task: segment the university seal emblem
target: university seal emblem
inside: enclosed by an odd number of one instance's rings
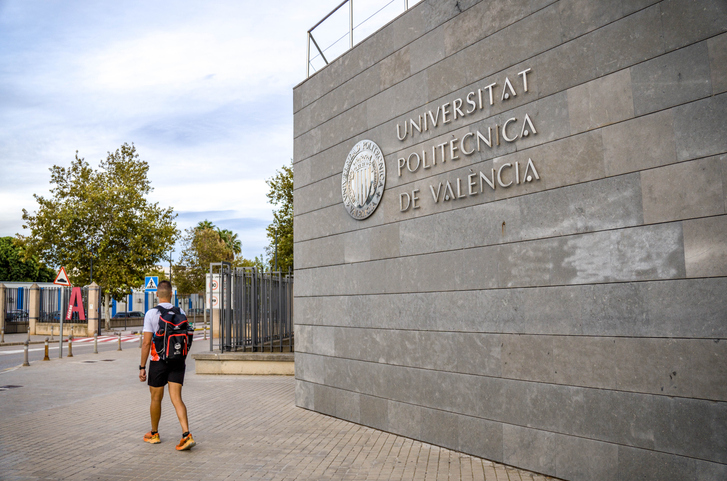
[[[372,140],[362,140],[356,144],[347,156],[342,175],[342,197],[344,205],[351,216],[358,220],[363,220],[373,214],[379,204],[384,191],[386,176],[384,157],[380,149]]]

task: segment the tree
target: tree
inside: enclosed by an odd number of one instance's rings
[[[35,257],[25,257],[25,247],[21,241],[12,237],[0,237],[0,282],[53,282],[55,279],[56,272],[43,264]]]
[[[153,266],[148,269],[144,272],[144,277],[152,277],[157,276],[159,281],[165,280],[169,280],[168,274],[162,269],[158,266]]]
[[[267,236],[271,244],[266,248],[270,261],[270,267],[274,266],[276,253],[275,242],[277,237],[277,262],[279,270],[286,271],[293,268],[293,172],[292,161],[289,166],[285,165],[271,178],[266,181],[270,189],[267,196],[271,203],[278,208],[273,211],[273,221],[267,228]]]
[[[238,235],[228,230],[221,230],[218,228],[217,230],[218,234],[223,242],[227,245],[234,254],[236,256],[240,255],[242,251],[242,242],[238,239]]]
[[[200,221],[196,227],[194,228],[197,229],[215,229],[215,228],[214,224],[210,221],[206,219],[204,221]]]
[[[69,168],[58,166],[51,167],[51,198],[33,195],[39,205],[38,211],[32,214],[23,209],[24,228],[30,229],[30,235],[24,238],[30,255],[36,255],[51,265],[64,266],[74,284],[88,283],[92,262],[94,280],[105,290],[106,328],[109,324],[110,297],[119,300],[132,289],[142,286],[146,271],[163,259],[178,237],[173,210],[147,201],[146,196],[153,190],[147,177],[149,167],[146,161],[140,160],[134,145],[124,144],[99,164],[99,169],[95,170],[77,153]]]
[[[174,273],[178,293],[185,295],[196,293],[201,293],[205,291],[205,276],[209,271],[210,263],[223,261],[234,262],[235,256],[230,248],[221,238],[218,232],[212,228],[202,228],[198,226],[186,230],[182,240],[184,247],[180,257],[179,265],[175,266]]]

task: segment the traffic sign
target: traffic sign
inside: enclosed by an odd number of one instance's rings
[[[64,267],[61,267],[54,282],[54,284],[67,287],[70,287],[71,285]]]
[[[147,276],[145,279],[145,291],[148,292],[156,292],[157,290],[158,282],[159,284],[158,276]]]

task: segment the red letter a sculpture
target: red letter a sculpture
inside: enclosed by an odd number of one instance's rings
[[[79,287],[73,287],[69,304],[65,320],[71,320],[73,312],[78,312],[79,320],[86,321],[85,314],[83,303],[81,288]]]

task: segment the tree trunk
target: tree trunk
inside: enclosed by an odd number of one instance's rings
[[[110,311],[111,297],[109,292],[106,292],[104,297],[105,311],[105,329],[110,332]]]

